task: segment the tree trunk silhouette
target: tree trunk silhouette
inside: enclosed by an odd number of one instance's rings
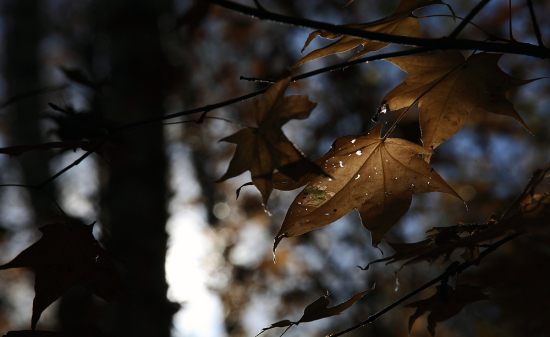
[[[6,2],[6,53],[5,74],[8,85],[8,97],[41,88],[40,73],[40,65],[38,51],[43,32],[43,27],[40,8],[41,0],[18,0]],[[36,144],[42,142],[39,113],[46,107],[41,103],[41,96],[34,95],[17,101],[8,109],[9,133],[9,145],[19,145]],[[49,177],[48,160],[49,156],[47,152],[38,151],[28,155],[24,155],[14,158],[19,164],[22,175],[21,183],[31,185],[40,183]],[[31,190],[29,192],[35,217],[35,224],[39,226],[44,224],[52,217],[60,214],[53,214],[55,207],[50,199],[43,194]],[[49,192],[53,192],[53,184],[46,188]]]
[[[104,319],[100,325],[103,331],[118,336],[170,336],[173,315],[178,307],[166,299],[168,286],[165,277],[165,259],[168,236],[165,227],[167,218],[166,203],[168,196],[163,128],[161,123],[121,134],[113,140],[116,148],[108,158],[109,164],[103,166],[101,174],[105,182],[101,194],[101,221],[104,226],[102,242],[111,253],[124,261],[127,267],[119,268],[132,299],[130,307],[117,303],[109,303],[105,305]],[[95,8],[100,29],[109,37],[109,58],[111,66],[111,85],[107,94],[99,97],[103,106],[102,112],[105,118],[118,125],[163,115],[164,92],[170,85],[170,68],[162,52],[158,23],[159,16],[171,10],[170,1],[97,1]]]

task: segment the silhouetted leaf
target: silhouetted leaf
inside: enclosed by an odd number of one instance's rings
[[[428,329],[431,335],[435,336],[435,328],[438,322],[442,322],[457,315],[466,305],[481,300],[487,300],[490,298],[483,293],[483,288],[466,284],[460,284],[454,289],[447,287],[447,302],[442,302],[440,293],[441,287],[437,286],[437,293],[427,299],[418,301],[405,305],[405,307],[416,308],[416,312],[410,316],[409,323],[409,333],[417,318],[430,311],[428,318]]]
[[[129,302],[129,297],[115,267],[111,261],[109,253],[102,248],[92,234],[93,225],[88,226],[74,222],[70,228],[60,223],[44,225],[38,229],[43,233],[42,238],[23,251],[9,263],[0,266],[0,270],[14,268],[27,267],[35,270],[35,297],[33,303],[33,311],[31,325],[32,330],[34,330],[42,312],[72,286],[76,283],[81,284],[93,293],[107,301],[114,300]]]
[[[76,112],[70,106],[64,109],[50,102],[49,105],[53,110],[63,113],[62,115],[56,114],[51,114],[49,111],[44,114],[46,118],[50,118],[57,124],[58,128],[53,131],[63,141],[69,141],[98,138],[105,135],[109,127],[105,121],[94,112]]]

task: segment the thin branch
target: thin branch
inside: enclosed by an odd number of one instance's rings
[[[41,188],[54,180],[73,167],[77,165],[99,148],[114,134],[119,132],[137,128],[170,119],[202,112],[200,119],[192,122],[200,123],[206,118],[206,114],[212,110],[236,103],[262,94],[266,92],[266,88],[241,96],[214,104],[189,110],[179,112],[155,118],[148,119],[120,126],[112,130],[111,134],[106,136],[91,149],[84,154],[77,160],[37,186]],[[371,61],[417,54],[433,50],[433,48],[428,48],[424,47],[390,53],[380,54],[355,60],[350,62],[345,62],[322,68],[296,76],[291,78],[291,82],[294,82],[327,72],[348,67],[354,65],[365,63]],[[235,124],[244,127],[251,127],[243,125]],[[184,122],[175,122],[179,124]]]
[[[442,274],[401,298],[395,302],[378,312],[370,316],[365,320],[347,329],[328,336],[329,337],[336,337],[341,336],[362,327],[367,324],[373,322],[380,317],[391,310],[412,297],[433,285],[452,276],[460,273],[472,265],[479,263],[479,261],[505,243],[519,236],[521,233],[514,233],[504,238],[497,242],[492,244],[480,254],[478,258],[469,262],[467,261],[457,265],[452,265]]]
[[[224,121],[233,125],[240,127],[252,129],[257,129],[257,128],[247,125],[238,123],[228,119],[220,117],[214,116],[210,116],[212,117],[206,117],[202,118],[203,120],[206,119],[212,119]],[[189,120],[174,122],[167,123],[163,123],[163,125],[172,125],[190,123],[194,122],[194,123],[198,124],[202,124],[202,120],[198,119],[199,120]]]
[[[276,81],[277,80],[259,78],[254,77],[250,77],[240,76],[240,80],[244,80],[259,83],[275,83]]]
[[[268,88],[266,88],[225,101],[189,110],[178,112],[160,117],[140,121],[120,126],[112,131],[117,132],[130,129],[144,125],[162,121],[174,118],[202,112],[207,112],[251,98],[258,96],[266,92]],[[340,63],[295,76],[291,78],[291,83],[324,73],[371,61],[397,57],[413,55],[430,51],[437,48],[424,47],[389,53],[379,54],[372,56],[358,59],[353,61]]]
[[[495,41],[508,42],[512,42],[508,39],[502,38],[494,35],[490,33],[485,30],[480,26],[470,21],[469,23],[480,30],[489,37],[490,40]],[[465,19],[459,16],[455,16],[447,14],[435,14],[433,15],[420,16],[414,15],[412,16],[419,19],[427,18],[438,17],[444,17],[457,18],[461,20],[465,20]]]
[[[39,189],[43,189],[47,184],[53,181],[67,171],[73,167],[76,166],[98,149],[109,140],[110,136],[107,136],[95,144],[92,148],[85,153],[71,164],[67,166],[54,175],[49,178],[43,182],[33,187]]]
[[[204,112],[208,112],[212,110],[216,109],[239,102],[262,94],[266,92],[268,88],[265,88],[242,96],[214,104],[189,110],[179,112],[155,118],[148,119],[124,125],[121,126],[114,129],[113,132],[118,132],[138,127],[144,125],[162,121],[178,117],[185,116],[197,113]]]
[[[0,109],[2,109],[20,100],[37,95],[54,91],[61,90],[69,86],[67,85],[69,84],[65,84],[57,87],[51,87],[41,88],[24,92],[16,94],[11,97],[4,102],[0,104]]]
[[[511,1],[513,0],[509,0],[509,34],[510,40],[515,41],[514,36],[513,38],[512,20],[512,6]]]
[[[57,202],[53,196],[44,189],[41,187],[32,186],[28,185],[20,184],[1,184],[0,187],[20,187],[27,188],[40,191],[47,195],[48,196],[58,209],[66,222],[67,226],[70,227],[70,222],[67,215],[66,214]]]
[[[439,49],[476,50],[491,52],[498,52],[512,54],[518,54],[543,58],[550,58],[550,49],[533,45],[527,43],[515,42],[506,44],[494,42],[488,42],[473,40],[453,39],[475,15],[488,0],[483,0],[448,37],[438,38],[418,38],[394,35],[363,30],[311,20],[291,17],[275,13],[263,11],[226,0],[206,0],[206,1],[243,14],[249,15],[262,20],[267,20],[284,24],[325,31],[375,41],[422,47],[428,47],[432,49]]]
[[[457,36],[465,27],[478,13],[490,0],[482,0],[475,6],[465,18],[455,29],[449,36],[450,39],[455,39]],[[477,49],[479,48],[474,48]]]
[[[531,19],[536,37],[539,45],[540,47],[544,47],[544,43],[543,43],[540,30],[535,14],[532,0],[527,0],[527,4],[529,8]]]

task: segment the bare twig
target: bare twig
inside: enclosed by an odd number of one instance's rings
[[[510,40],[496,36],[490,33],[485,30],[480,26],[470,21],[469,23],[480,30],[489,37],[489,40],[494,41],[510,42]],[[465,20],[465,19],[459,16],[455,16],[447,14],[435,14],[433,15],[420,16],[414,15],[412,16],[419,19],[427,18],[438,17],[445,17],[456,18],[461,20]]]
[[[165,125],[174,125],[179,124],[192,123],[201,124],[203,119],[210,119],[221,120],[239,127],[247,128],[252,129],[257,129],[257,128],[247,125],[238,123],[228,119],[220,117],[214,116],[207,116],[209,117],[205,117],[201,120],[202,119],[194,120],[187,120],[175,122],[165,123],[162,124]]]
[[[532,0],[527,0],[527,4],[530,12],[531,19],[533,26],[534,32],[536,36],[538,43],[540,47],[544,47],[544,43],[543,43],[540,30],[535,14]]]
[[[41,88],[24,92],[16,94],[8,99],[4,102],[0,104],[0,109],[2,109],[20,100],[37,95],[54,91],[61,90],[69,86],[67,85],[69,84],[65,84],[60,86],[55,87],[51,87]]]
[[[513,37],[512,20],[512,9],[511,0],[509,0],[509,36],[510,40],[515,41],[514,37]]]
[[[296,18],[270,12],[265,12],[253,7],[246,6],[226,0],[205,0],[209,2],[240,13],[252,16],[256,18],[290,25],[326,31],[339,34],[382,42],[421,47],[428,47],[432,49],[441,49],[476,50],[491,52],[497,52],[513,54],[518,54],[543,58],[550,58],[550,49],[532,45],[527,43],[516,42],[507,44],[474,40],[456,39],[454,38],[489,0],[484,0],[474,8],[449,37],[437,38],[418,38],[394,35],[351,28],[349,27],[300,18]]]
[[[244,80],[253,82],[262,83],[274,83],[277,81],[270,79],[265,79],[261,78],[251,77],[240,76],[240,80]]]
[[[148,119],[120,126],[114,129],[91,149],[84,154],[77,160],[37,186],[41,188],[54,180],[73,167],[77,165],[99,148],[114,134],[120,132],[129,130],[175,118],[202,112],[201,116],[198,121],[193,120],[192,122],[200,123],[206,118],[206,114],[212,110],[233,104],[262,94],[266,92],[267,88],[266,88],[222,102],[193,109],[179,112],[155,118]],[[323,68],[296,76],[291,78],[291,82],[294,82],[327,72],[348,67],[353,65],[365,63],[369,61],[379,60],[389,58],[405,56],[426,52],[432,50],[432,48],[417,48],[408,50],[390,53],[376,55],[355,60],[350,62],[346,62]],[[234,124],[244,127],[250,127],[244,125]],[[184,122],[175,122],[179,124]]]
[[[109,140],[110,136],[105,136],[103,139],[96,143],[93,147],[72,163],[61,170],[60,171],[43,182],[33,187],[34,188],[38,189],[42,189],[48,184],[53,181],[64,173],[66,172],[73,167],[76,166],[98,149]]]
[[[130,129],[144,125],[189,115],[202,112],[206,112],[236,103],[240,102],[244,100],[258,96],[266,92],[268,88],[266,88],[225,101],[189,110],[178,112],[160,117],[144,120],[120,126],[112,131],[117,132]],[[379,54],[373,56],[362,58],[349,62],[345,62],[322,68],[295,76],[291,78],[291,82],[295,82],[324,73],[371,61],[397,57],[413,55],[430,51],[436,48],[424,47],[389,53]]]
[[[482,0],[475,6],[465,18],[455,29],[449,36],[449,39],[455,39],[457,36],[465,27],[478,13],[490,0]],[[474,49],[478,49],[480,48],[472,48]]]
[[[19,187],[26,188],[43,192],[46,196],[48,196],[58,209],[66,222],[67,226],[70,227],[70,222],[66,214],[57,202],[53,196],[44,189],[41,187],[32,186],[28,185],[20,184],[2,184],[0,187]]]

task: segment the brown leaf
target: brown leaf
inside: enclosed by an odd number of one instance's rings
[[[344,25],[344,27],[394,35],[417,37],[421,36],[419,20],[411,16],[414,10],[434,4],[444,4],[444,2],[437,0],[402,0],[393,14],[388,17],[373,22],[362,24]],[[388,43],[375,41],[348,36],[322,31],[316,31],[311,33],[306,41],[302,51],[306,49],[311,42],[318,36],[328,39],[335,39],[341,37],[341,39],[324,47],[311,52],[302,58],[292,66],[294,68],[309,61],[332,54],[345,52],[361,45],[364,48],[349,60],[353,60],[370,52],[379,50],[390,44]]]
[[[415,320],[426,312],[430,311],[428,318],[428,329],[431,335],[435,336],[435,328],[438,322],[442,322],[451,318],[458,314],[466,305],[481,300],[487,300],[490,298],[483,293],[483,288],[466,284],[456,285],[454,291],[452,288],[446,287],[448,302],[441,302],[441,292],[440,294],[441,287],[437,286],[437,293],[427,299],[418,301],[405,305],[405,307],[416,308],[416,312],[410,316],[409,323],[409,333],[415,321]]]
[[[330,303],[328,299],[329,294],[327,290],[327,295],[322,296],[310,304],[304,309],[304,313],[298,321],[294,322],[285,319],[274,323],[266,327],[261,329],[257,336],[266,331],[278,327],[288,327],[287,330],[293,325],[297,325],[301,323],[313,321],[337,315],[350,308],[367,293],[375,289],[375,283],[369,290],[355,294],[347,301],[333,307],[327,308]]]
[[[381,139],[380,134],[382,125],[380,123],[363,136],[347,136],[337,139],[329,152],[319,159],[315,161],[330,177],[311,174],[297,181],[278,175],[275,180],[275,188],[283,190],[293,189],[308,184],[306,188],[297,196],[288,211],[281,228],[276,237],[275,247],[282,238],[296,236],[327,225],[339,219],[354,209],[359,212],[364,227],[371,231],[373,246],[377,246],[383,236],[408,210],[414,193],[441,192],[450,194],[460,199],[458,195],[419,155],[430,151],[410,142],[395,138]]]
[[[259,128],[248,128],[241,130],[236,133],[221,140],[237,144],[237,148],[227,171],[217,182],[220,182],[239,175],[248,170],[251,174],[253,183],[261,193],[264,205],[266,205],[273,188],[272,181],[273,171],[276,169],[288,176],[297,179],[310,172],[322,173],[321,169],[307,159],[304,155],[284,134],[281,128],[285,123],[292,119],[306,119],[317,104],[312,102],[305,96],[296,95],[283,97],[284,92],[290,82],[290,76],[273,84],[261,98],[254,101],[253,113]]]
[[[323,296],[314,302],[309,305],[304,309],[304,313],[302,317],[295,323],[297,324],[305,322],[309,322],[332,316],[337,315],[353,306],[355,303],[367,293],[375,289],[375,283],[369,290],[362,292],[354,294],[349,300],[333,307],[328,308],[330,301],[326,298],[330,295]]]
[[[478,53],[465,60],[463,55],[457,50],[448,50],[440,53],[436,56],[416,56],[388,59],[409,74],[405,81],[389,92],[382,100],[393,110],[411,106],[418,98],[418,105],[420,112],[420,123],[422,131],[422,140],[424,147],[433,149],[458,132],[463,125],[469,113],[477,108],[492,113],[509,116],[515,119],[528,130],[530,130],[506,97],[506,93],[512,89],[536,80],[520,80],[506,74],[498,67],[498,61],[503,54]]]
[[[74,284],[79,283],[96,295],[107,301],[114,300],[129,302],[129,296],[124,287],[116,269],[110,258],[109,253],[102,248],[92,234],[93,225],[88,226],[74,222],[71,227],[58,223],[44,225],[39,229],[43,234],[42,238],[23,251],[9,263],[0,266],[0,270],[14,268],[27,267],[35,270],[35,297],[33,303],[33,312],[30,327],[34,330],[42,312],[52,303],[56,300]]]

